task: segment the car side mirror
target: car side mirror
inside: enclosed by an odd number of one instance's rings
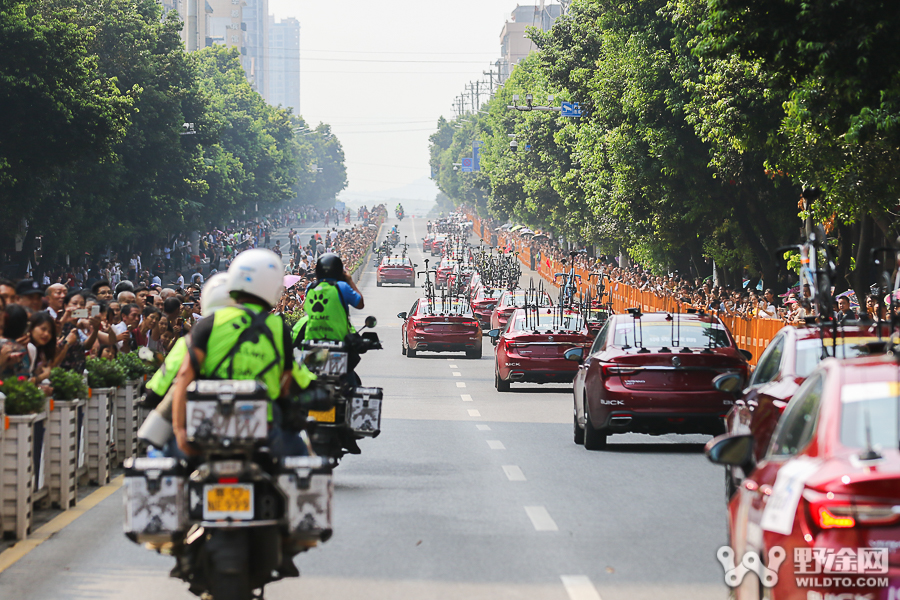
[[[487,335],[492,338],[498,338],[500,334],[500,329],[492,329],[487,332]]]
[[[712,380],[713,386],[716,390],[736,396],[741,393],[742,376],[736,373],[725,373],[717,376]]]
[[[753,454],[754,440],[751,434],[724,434],[710,440],[705,447],[704,452],[709,460],[714,463],[725,466],[736,466],[742,468],[745,474],[749,474],[755,466],[755,462]]]
[[[397,314],[397,317],[401,319],[407,319],[407,312],[401,312]]]
[[[565,359],[567,360],[576,362],[580,364],[583,363],[584,357],[584,348],[578,347],[567,350],[564,354]]]
[[[419,265],[417,264],[413,264],[414,269],[415,268],[418,268]]]
[[[739,353],[747,360],[749,361],[753,359],[753,355],[750,351],[742,349],[739,349]]]

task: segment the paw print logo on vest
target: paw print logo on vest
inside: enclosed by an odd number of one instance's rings
[[[315,291],[315,290],[310,293],[312,302],[311,307],[311,311],[315,313],[320,313],[324,312],[325,308],[329,300],[322,291]]]

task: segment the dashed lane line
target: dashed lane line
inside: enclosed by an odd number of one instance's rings
[[[560,578],[570,600],[601,600],[600,596],[589,577],[582,575],[561,575]]]
[[[513,465],[503,465],[502,468],[507,477],[509,481],[526,481],[526,478],[520,467]]]
[[[453,371],[455,372],[452,372],[452,376],[457,377],[461,377],[461,372],[457,371]]]
[[[475,409],[469,409],[467,414],[471,417],[480,417],[481,415],[479,411]]]
[[[487,440],[487,443],[490,449],[495,450],[504,450],[506,449],[504,445],[501,441],[497,440]]]
[[[477,424],[476,426],[477,430],[482,431],[489,431],[491,430],[490,426],[483,424]]]
[[[452,369],[458,368],[459,367],[455,364],[448,364],[448,367]]]
[[[473,400],[471,396],[471,395],[466,394],[462,394],[461,397],[462,401],[467,402],[472,402]]]
[[[558,531],[558,528],[556,524],[545,507],[541,506],[526,506],[525,509],[526,513],[530,519],[536,531]]]
[[[465,388],[466,386],[465,382],[456,382],[456,386],[459,388]]]

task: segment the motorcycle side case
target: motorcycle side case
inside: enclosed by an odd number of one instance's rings
[[[172,541],[188,529],[188,515],[186,493],[186,483],[189,473],[185,463],[174,458],[160,457],[156,458],[140,457],[133,457],[125,460],[124,497],[125,518],[124,529],[127,537],[136,543],[150,543],[160,544]]]
[[[366,437],[376,437],[380,432],[380,427],[383,392],[383,388],[355,387],[347,403],[345,417],[346,423],[355,434]]]
[[[316,456],[289,456],[281,459],[279,472],[277,476],[278,487],[286,496],[285,515],[291,540],[301,546],[314,542],[327,541],[332,534],[333,481],[332,477],[333,461],[326,457]]]

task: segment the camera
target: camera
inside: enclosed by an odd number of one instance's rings
[[[509,145],[510,150],[514,152],[516,152],[518,148],[518,143],[516,140],[512,140]]]

